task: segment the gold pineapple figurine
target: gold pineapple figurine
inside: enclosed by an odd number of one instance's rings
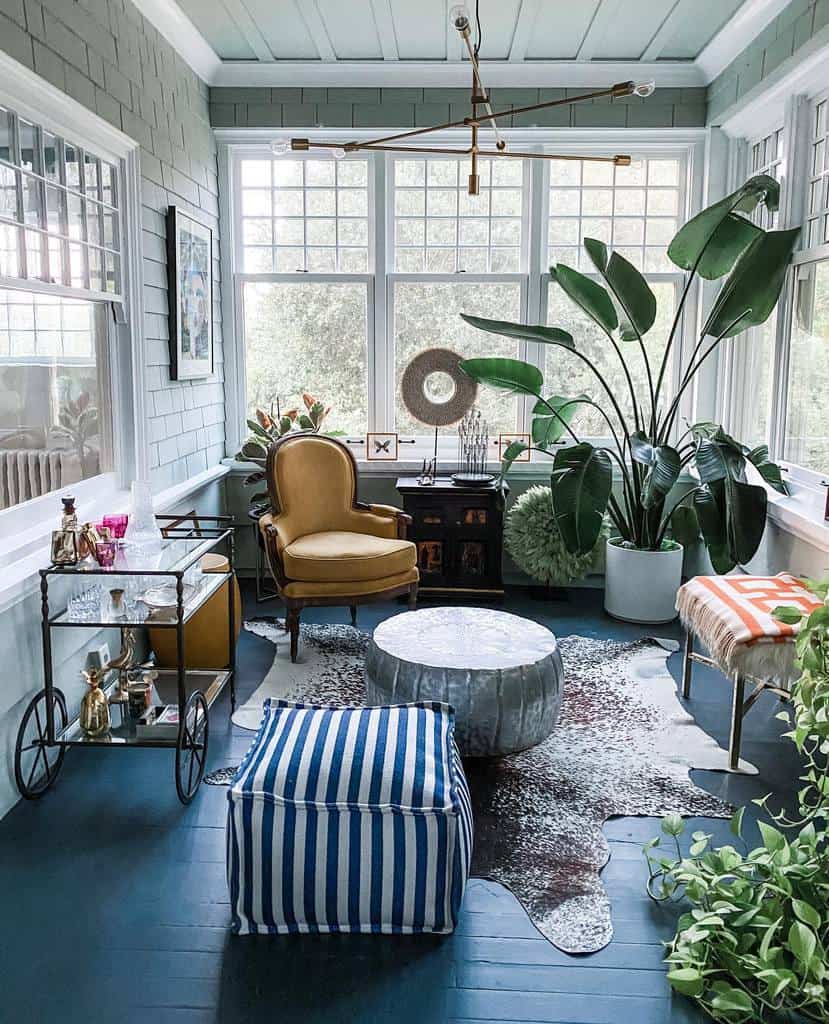
[[[99,738],[110,731],[111,721],[108,700],[100,685],[103,674],[101,669],[92,668],[88,670],[83,670],[82,673],[89,687],[81,702],[79,724],[84,733],[91,738]]]

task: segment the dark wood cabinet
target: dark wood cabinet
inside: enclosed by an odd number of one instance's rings
[[[433,485],[421,486],[414,477],[397,479],[397,489],[402,496],[404,510],[413,517],[408,536],[417,545],[421,592],[468,592],[484,597],[503,597],[502,570],[503,505],[505,495],[495,483],[484,487],[468,488],[457,486],[448,478],[437,478]]]

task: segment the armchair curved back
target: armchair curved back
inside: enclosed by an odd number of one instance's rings
[[[356,502],[357,466],[353,455],[346,445],[330,437],[309,432],[289,434],[272,443],[268,453],[267,470],[268,491],[273,513],[279,520],[280,533],[286,543],[300,536],[317,532],[349,529]]]

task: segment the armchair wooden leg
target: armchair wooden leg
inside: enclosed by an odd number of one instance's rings
[[[300,617],[301,609],[296,607],[289,606],[287,610],[286,624],[287,628],[290,633],[290,648],[291,660],[294,664],[297,660],[298,650]]]
[[[411,585],[408,596],[408,610],[413,611],[417,609],[418,586],[416,583]]]
[[[351,624],[354,628],[357,624],[357,605],[352,604],[349,606],[350,608]]]

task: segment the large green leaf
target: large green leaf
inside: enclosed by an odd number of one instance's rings
[[[752,464],[767,484],[782,494],[789,494],[788,487],[783,479],[780,466],[770,460],[767,445],[760,445],[746,453],[746,457]]]
[[[696,544],[700,537],[700,526],[698,517],[693,507],[685,504],[681,504],[675,507],[671,515],[671,531],[674,539],[685,547]]]
[[[800,228],[793,228],[789,230],[762,232],[737,260],[721,290],[708,317],[703,333],[708,335],[731,337],[752,326],[756,326],[766,321],[777,303]]]
[[[727,531],[725,521],[724,501],[721,496],[725,488],[720,480],[712,484],[704,486],[693,494],[693,506],[698,518],[699,526],[715,572],[723,574],[734,568],[737,563],[728,550]],[[720,495],[720,502],[715,496],[715,492]]]
[[[741,445],[719,428],[713,433],[706,432],[702,433],[697,429],[697,424],[692,429],[697,441],[697,449],[695,457],[695,463],[701,479],[705,483],[722,480],[730,475],[740,479],[744,479],[744,457]],[[704,423],[704,427],[710,426]]]
[[[550,270],[552,279],[557,282],[571,299],[609,335],[618,327],[617,313],[609,294],[601,285],[577,271],[562,264],[558,264]]]
[[[459,366],[463,372],[478,382],[511,392],[538,395],[543,385],[543,375],[537,367],[522,361],[508,358],[487,357],[459,361]]]
[[[637,431],[630,435],[629,440],[632,458],[637,462],[649,467],[642,486],[642,504],[645,509],[650,508],[661,503],[677,481],[679,475],[681,459],[679,454],[673,447],[666,445],[654,446],[642,431]]]
[[[738,564],[744,564],[751,560],[759,547],[765,528],[767,505],[767,493],[764,487],[747,483],[733,478],[727,478],[725,482],[726,519],[728,534],[728,544],[730,552]]]
[[[584,394],[574,397],[552,395],[545,402],[541,400],[537,401],[533,409],[532,432],[532,441],[541,448],[557,443],[565,433],[566,427],[570,425],[580,405],[590,399]],[[559,415],[554,415],[549,406]]]
[[[574,350],[575,344],[571,334],[561,329],[539,325],[525,325],[517,323],[483,318],[461,313],[461,318],[471,326],[484,331],[511,338],[539,342],[545,344],[559,345]]]
[[[637,336],[642,337],[650,330],[656,318],[656,299],[647,282],[640,272],[627,260],[614,251],[608,261],[606,245],[598,240],[585,237],[584,246],[596,268],[606,281],[629,322],[622,324],[621,336],[623,340],[634,340]]]
[[[585,442],[557,451],[551,481],[554,513],[564,544],[571,553],[585,555],[592,551],[599,537],[612,486],[612,467],[610,458],[606,451]]]
[[[776,210],[779,202],[779,184],[768,175],[758,175],[749,179],[735,192],[702,211],[684,225],[669,245],[668,256],[677,266],[690,271],[699,260],[697,270],[701,277],[711,280],[718,279],[729,272],[742,252],[755,240],[761,230],[740,214],[750,214],[761,201],[771,211]]]
[[[529,446],[523,442],[517,441],[511,441],[503,453],[501,467],[501,475],[502,479],[507,475],[514,461],[520,457],[524,452],[528,450]]]

